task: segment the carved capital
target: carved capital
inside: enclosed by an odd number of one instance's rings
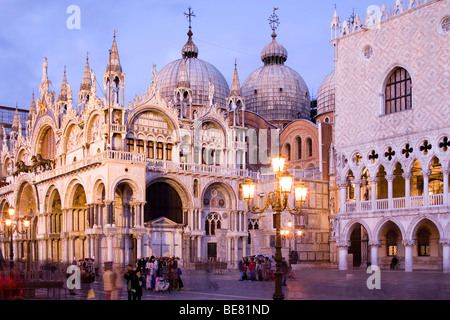
[[[415,244],[415,240],[409,239],[404,239],[406,240],[402,240],[403,247],[404,246],[414,246]]]

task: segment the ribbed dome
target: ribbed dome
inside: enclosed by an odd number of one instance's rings
[[[209,87],[209,78],[214,85],[214,103],[222,107],[226,107],[226,99],[230,91],[228,84],[223,75],[211,64],[203,60],[194,57],[190,58],[186,58],[186,69],[189,86],[192,90],[193,105],[208,105]],[[177,86],[180,73],[182,59],[178,59],[168,64],[159,71],[156,78],[156,89],[160,91],[161,96],[168,101],[174,99],[174,91]]]
[[[317,98],[317,115],[320,115],[326,113],[335,111],[335,70],[328,74],[322,82],[319,88]]]
[[[299,118],[310,119],[310,99],[308,87],[301,76],[295,71],[284,64],[287,58],[287,50],[275,41],[276,34],[273,34],[271,43],[262,50],[261,58],[264,62],[264,66],[259,68],[250,74],[243,84],[242,89],[242,93],[245,100],[247,109],[257,113],[269,121],[291,121]]]
[[[207,62],[198,58],[198,49],[192,39],[193,34],[189,26],[188,40],[182,49],[182,58],[174,61],[163,67],[157,75],[155,84],[156,88],[160,93],[162,97],[169,101],[174,99],[174,92],[178,84],[192,89],[192,104],[207,106],[209,102],[209,87],[210,79],[214,87],[213,103],[221,107],[226,107],[226,99],[230,92],[228,84],[224,77],[214,66]],[[184,66],[182,62],[184,59]],[[182,71],[180,76],[180,69]]]

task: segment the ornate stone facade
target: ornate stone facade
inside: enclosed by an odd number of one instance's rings
[[[346,21],[341,25],[336,13],[333,19],[332,27],[335,62],[335,138],[336,185],[340,191],[338,213],[335,217],[335,224],[340,226],[335,231],[335,240],[339,247],[340,267],[346,269],[345,257],[348,251],[359,257],[354,263],[370,263],[387,267],[395,254],[400,258],[402,268],[408,271],[421,268],[450,269],[448,246],[439,243],[447,243],[450,236],[448,176],[450,154],[448,150],[449,124],[449,90],[448,33],[442,32],[442,23],[450,14],[449,0],[433,1],[397,1],[391,12],[383,5],[378,15],[368,15],[365,24],[357,17],[350,26]]]

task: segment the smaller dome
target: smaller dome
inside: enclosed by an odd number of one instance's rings
[[[264,47],[261,54],[261,59],[264,63],[265,65],[270,64],[284,64],[284,63],[287,59],[287,51],[284,46],[283,46],[276,41],[274,35],[272,35],[273,39],[272,42]]]
[[[326,113],[335,111],[335,70],[328,74],[322,82],[319,88],[317,98],[317,116]]]
[[[197,58],[198,56],[198,48],[193,41],[192,38],[193,33],[192,32],[190,28],[189,31],[187,34],[189,37],[187,43],[183,46],[182,51],[182,56],[189,58],[193,58],[191,57]]]

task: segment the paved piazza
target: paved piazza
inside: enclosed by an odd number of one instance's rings
[[[286,300],[446,300],[450,299],[450,279],[449,274],[436,271],[423,271],[405,272],[401,270],[380,270],[380,289],[368,289],[367,284],[368,277],[372,276],[362,269],[353,270],[351,274],[331,268],[305,268],[296,271],[296,280],[287,280],[287,286],[283,288]],[[271,300],[275,285],[273,281],[238,281],[239,275],[237,271],[229,271],[223,274],[214,274],[208,275],[201,271],[193,271],[185,270],[182,276],[184,287],[181,291],[173,291],[169,293],[152,292],[144,289],[142,300]],[[69,295],[66,289],[61,290],[60,295],[50,293],[50,299],[73,300],[87,300],[88,286],[83,286],[81,290],[77,290],[77,295],[73,296]],[[95,296],[92,300],[104,300],[103,284],[100,277],[92,286]],[[47,294],[46,290],[36,292],[36,299],[45,299]],[[124,289],[121,299],[127,300],[126,288]]]

